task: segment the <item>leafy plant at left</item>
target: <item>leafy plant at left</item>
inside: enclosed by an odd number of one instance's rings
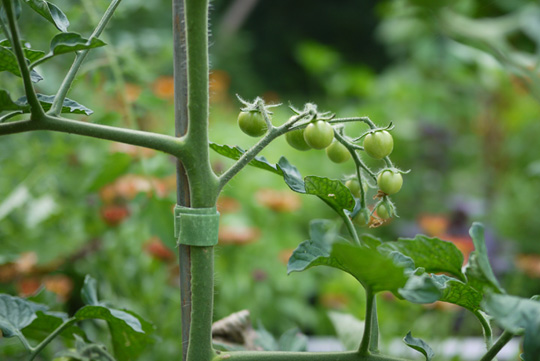
[[[84,361],[91,360],[101,360],[106,361],[118,359],[125,360],[135,359],[149,343],[154,342],[151,336],[153,326],[134,313],[129,311],[117,309],[110,307],[97,298],[96,280],[87,275],[81,293],[81,297],[85,304],[70,318],[66,313],[51,311],[47,305],[36,303],[30,300],[5,294],[0,294],[0,330],[5,338],[17,337],[25,348],[30,354],[29,360],[33,360],[54,338],[61,337],[76,347],[58,353],[57,357],[70,357],[71,359]],[[80,322],[93,319],[98,319],[106,321],[111,334],[113,352],[110,352],[104,345],[92,342],[85,332]],[[48,335],[38,345],[32,346],[28,339],[44,333]]]

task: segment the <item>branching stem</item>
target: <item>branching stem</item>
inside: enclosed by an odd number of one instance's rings
[[[39,345],[34,348],[31,355],[30,356],[29,361],[32,361],[51,341],[63,331],[72,325],[76,320],[75,318],[70,318],[63,323],[44,339]]]

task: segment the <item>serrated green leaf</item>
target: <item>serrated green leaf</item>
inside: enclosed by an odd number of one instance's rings
[[[245,152],[245,150],[238,146],[221,145],[216,143],[210,142],[209,144],[210,148],[219,154],[232,159],[238,160]],[[278,170],[276,166],[268,162],[264,156],[258,156],[247,165],[266,170],[279,175],[283,174]]]
[[[26,337],[38,340],[42,340],[60,326],[68,317],[68,315],[60,312],[47,312],[39,311],[36,313],[37,317],[30,325],[23,329],[23,333]],[[76,335],[84,336],[84,331],[73,325],[62,331],[61,336],[71,339]]]
[[[21,41],[23,47],[23,51],[25,55],[25,57],[30,63],[35,61],[45,56],[45,52],[38,50],[32,49],[27,47],[28,43]],[[7,49],[8,47],[11,52],[11,43],[9,40],[5,39],[1,41],[0,42],[0,46],[6,47]]]
[[[355,200],[347,187],[339,180],[332,180],[328,178],[313,176],[308,176],[304,178],[304,180],[306,193],[317,196],[337,212],[342,214],[343,210],[353,211],[355,204]]]
[[[360,236],[360,239],[362,244],[366,244],[369,247],[375,249],[382,244],[382,241],[380,239],[368,234],[364,234]]]
[[[326,220],[313,220],[310,224],[310,239],[303,242],[294,250],[288,262],[287,270],[289,275],[292,272],[299,272],[318,265],[327,265],[330,254],[332,241],[333,243],[338,236],[336,226],[333,222]]]
[[[428,272],[438,273],[439,272],[446,272],[454,275],[464,281],[465,277],[461,270],[464,260],[463,255],[453,243],[435,238],[430,238],[422,235],[418,235],[413,239],[400,239],[395,242],[387,242],[380,246],[380,251],[397,251],[409,257],[413,260],[416,267],[422,267]]]
[[[81,297],[83,302],[87,305],[100,305],[99,300],[97,294],[97,281],[89,275],[86,275],[84,281],[83,286],[81,290]]]
[[[474,244],[475,250],[471,253],[467,267],[467,268],[471,268],[465,272],[475,280],[469,280],[469,282],[473,283],[479,287],[484,283],[488,282],[492,289],[499,293],[504,293],[504,291],[496,278],[490,265],[486,246],[484,236],[484,228],[481,223],[475,222],[470,229],[469,232]]]
[[[90,115],[94,112],[92,110],[68,98],[65,98],[61,112],[62,113],[83,114]],[[50,109],[55,99],[55,95],[45,95],[38,93],[37,97],[44,110],[46,111]],[[20,105],[28,107],[29,111],[29,105],[25,96],[24,96],[15,101]]]
[[[50,22],[55,25],[57,29],[63,32],[66,32],[69,25],[69,21],[64,13],[55,5],[47,1],[43,0],[24,0],[33,10]]]
[[[406,345],[411,348],[421,353],[425,356],[426,360],[427,361],[431,361],[435,355],[433,351],[429,345],[425,342],[422,339],[413,337],[410,331],[409,331],[407,335],[405,336],[403,340]]]
[[[288,273],[305,270],[312,267],[320,265],[328,266],[342,270],[352,275],[365,287],[369,287],[375,292],[387,290],[394,292],[405,285],[407,278],[405,273],[406,269],[403,264],[396,264],[392,256],[387,254],[381,254],[375,249],[350,244],[339,237],[329,221],[316,220],[311,223],[310,234],[310,240],[301,243],[293,253],[288,264]]]
[[[0,112],[5,111],[10,111],[23,110],[24,108],[12,100],[9,93],[5,90],[0,90]]]
[[[439,301],[455,304],[475,312],[479,309],[482,299],[482,294],[469,285],[446,275],[424,274],[420,276],[411,276],[404,288],[399,290],[399,294],[404,298],[410,302],[424,304]]]
[[[540,361],[540,302],[515,296],[499,294],[487,294],[484,301],[483,305],[488,314],[495,319],[496,322],[505,329],[513,333],[517,333],[524,329],[525,333],[523,346],[524,350],[524,359],[528,361]]]
[[[151,324],[145,321],[137,315],[131,312],[114,309],[103,306],[84,306],[74,315],[78,320],[93,319],[101,319],[107,321],[110,329],[113,343],[115,357],[121,360],[135,360],[138,355],[146,349],[147,345],[153,341],[150,336],[150,332],[154,330]]]
[[[8,71],[11,73],[20,77],[20,72],[16,57],[14,53],[8,48],[0,45],[0,71]]]
[[[55,36],[51,41],[50,48],[50,55],[57,55],[89,49],[104,46],[107,44],[101,40],[97,38],[87,39],[83,38],[80,34],[74,33],[60,33]]]
[[[36,314],[37,310],[35,304],[19,297],[15,297],[5,294],[0,294],[0,329],[4,337],[8,338],[19,335],[21,330],[32,323],[32,322],[37,316]]]

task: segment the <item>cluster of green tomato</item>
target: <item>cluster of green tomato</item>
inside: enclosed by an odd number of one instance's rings
[[[330,160],[336,163],[344,163],[352,157],[350,151],[334,137],[334,129],[330,123],[322,120],[315,120],[302,129],[293,130],[286,133],[286,140],[291,147],[301,151],[316,149],[320,150],[325,149]],[[388,131],[379,129],[369,133],[364,137],[363,144],[364,151],[373,158],[382,159],[390,155],[393,149],[393,137]],[[254,137],[259,137],[265,134],[268,128],[263,115],[258,111],[243,111],[239,113],[238,122],[239,126],[244,133]],[[391,169],[385,169],[377,175],[377,184],[380,191],[386,195],[396,194],[402,187],[403,179],[399,171]],[[384,220],[392,217],[393,209],[383,202],[376,209],[378,217]],[[349,179],[345,184],[356,198],[361,198],[360,182],[356,179]],[[367,223],[364,218],[360,223]]]

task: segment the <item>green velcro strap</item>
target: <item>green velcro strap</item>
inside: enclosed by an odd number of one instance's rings
[[[175,231],[174,235],[177,240],[177,244],[196,246],[215,246],[218,242],[219,214],[216,207],[208,208],[189,208],[175,205]]]

